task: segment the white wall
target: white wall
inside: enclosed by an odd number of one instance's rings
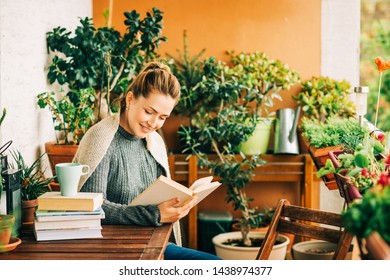
[[[7,111],[7,115],[0,131],[0,144],[10,140],[14,141],[10,149],[16,149],[20,150],[28,164],[32,163],[40,153],[44,153],[44,143],[55,140],[55,136],[50,113],[47,109],[40,109],[37,105],[37,94],[49,90],[45,69],[47,64],[46,37],[46,32],[51,31],[54,27],[63,26],[72,31],[79,22],[79,18],[92,17],[92,0],[1,0],[0,5],[0,104],[1,110],[5,107]],[[50,170],[48,161],[46,161],[46,168]]]
[[[334,79],[341,80],[345,79],[351,83],[352,87],[359,85],[360,77],[359,73],[360,55],[360,0],[322,0],[322,15],[321,30],[322,34],[321,64],[321,75],[328,76]],[[320,209],[333,212],[340,212],[343,206],[344,201],[340,196],[338,190],[330,191],[326,188],[325,184],[321,181],[320,198]]]

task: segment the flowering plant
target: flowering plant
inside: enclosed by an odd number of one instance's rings
[[[357,236],[359,239],[368,237],[374,231],[378,232],[387,243],[390,244],[390,175],[388,169],[390,162],[390,153],[387,157],[386,162],[387,171],[381,173],[375,185],[363,195],[362,199],[354,201],[347,210],[342,213],[345,229],[349,232]]]
[[[328,159],[324,167],[319,170],[317,175],[320,177],[332,173],[336,174],[345,185],[343,187],[347,187],[346,185],[353,186],[358,189],[359,193],[363,194],[366,190],[372,188],[377,182],[383,172],[387,170],[390,159],[389,157],[386,158],[382,153],[386,150],[382,143],[385,139],[384,133],[374,134],[374,138],[367,134],[364,139],[363,143],[359,143],[353,151],[338,151],[337,158],[331,156],[331,159]]]

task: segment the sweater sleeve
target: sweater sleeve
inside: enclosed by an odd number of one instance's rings
[[[158,208],[156,205],[140,206],[129,206],[126,204],[117,203],[114,201],[109,201],[114,199],[116,195],[113,195],[112,199],[107,197],[108,189],[119,187],[110,185],[108,178],[110,167],[110,162],[107,156],[105,156],[82,187],[81,191],[86,192],[102,192],[104,199],[102,207],[105,213],[105,219],[101,222],[104,224],[122,224],[148,226],[161,226],[160,219],[160,213]]]

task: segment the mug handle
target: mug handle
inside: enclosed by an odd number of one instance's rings
[[[81,175],[85,175],[89,173],[90,171],[90,167],[87,165],[82,165]],[[87,169],[85,172],[84,169]]]

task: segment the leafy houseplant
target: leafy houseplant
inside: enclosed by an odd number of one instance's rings
[[[349,97],[351,86],[349,82],[345,80],[339,81],[327,77],[321,76],[319,77],[314,77],[301,83],[302,89],[300,93],[296,96],[291,96],[302,108],[303,116],[310,119],[316,119],[324,122],[330,116],[350,117],[354,115],[355,111],[355,106]]]
[[[10,162],[10,168],[20,170],[21,174],[21,190],[22,200],[26,201],[35,199],[44,193],[50,191],[49,184],[53,179],[52,177],[46,179],[44,175],[44,170],[42,166],[42,159],[44,154],[40,155],[31,165],[26,164],[24,159],[20,151],[11,151],[12,157],[15,163]]]
[[[93,88],[89,88],[83,89],[78,93],[78,104],[73,103],[67,95],[58,100],[55,99],[55,92],[44,92],[38,95],[38,104],[41,109],[48,107],[52,114],[54,129],[61,132],[65,135],[64,140],[64,144],[78,144],[80,139],[80,135],[83,135],[93,122],[94,120],[94,102],[95,98]],[[56,143],[60,143],[58,136]]]
[[[281,61],[272,59],[264,53],[257,52],[251,53],[243,53],[236,54],[232,51],[228,52],[233,66],[228,70],[232,76],[242,84],[244,93],[243,98],[245,103],[254,107],[254,117],[251,121],[255,121],[256,128],[250,138],[241,144],[241,149],[245,154],[262,153],[266,153],[268,146],[272,122],[271,118],[275,113],[268,110],[274,106],[274,99],[283,100],[280,94],[282,90],[288,90],[300,80],[300,75],[294,70],[289,68],[289,66]],[[259,143],[259,147],[253,147],[252,143]]]
[[[93,88],[95,95],[95,123],[113,111],[110,105],[113,98],[124,93],[133,77],[140,69],[144,62],[156,57],[156,49],[162,41],[166,41],[166,38],[161,36],[163,12],[156,8],[152,8],[146,15],[144,19],[140,19],[140,14],[134,11],[124,13],[126,30],[123,35],[112,27],[105,26],[98,28],[94,26],[91,18],[80,19],[80,25],[74,30],[74,35],[62,27],[57,27],[47,33],[47,46],[49,53],[55,54],[48,68],[47,78],[51,84],[57,82],[61,85],[67,85],[70,91],[66,93],[73,104],[79,104],[81,89]]]
[[[192,127],[184,128],[179,132],[181,137],[187,146],[183,151],[183,153],[189,152],[197,157],[200,166],[212,170],[215,176],[221,178],[222,183],[227,189],[227,194],[226,201],[233,204],[234,210],[240,210],[243,216],[240,220],[243,236],[244,244],[250,245],[251,241],[248,236],[251,225],[255,223],[257,215],[255,209],[250,207],[249,202],[254,200],[246,196],[244,188],[254,175],[253,170],[258,166],[262,165],[264,162],[258,155],[254,155],[249,158],[239,152],[238,145],[252,134],[253,128],[248,125],[245,120],[251,117],[249,107],[242,105],[239,101],[241,97],[242,87],[226,70],[226,65],[211,58],[207,62],[207,71],[204,75],[201,82],[197,85],[198,91],[208,97],[204,101],[193,118]],[[216,156],[208,154],[204,152],[202,146],[208,146],[217,154]],[[194,131],[198,137],[194,139]]]
[[[352,117],[346,118],[341,118],[337,116],[331,116],[327,118],[326,122],[322,122],[317,119],[302,118],[302,127],[303,131],[302,135],[307,141],[309,145],[309,152],[318,170],[325,166],[326,162],[329,158],[329,151],[342,149],[349,151],[353,151],[359,143],[362,143],[365,135],[369,133],[368,125],[360,126],[358,119]],[[330,190],[337,189],[338,187],[333,173],[330,173],[321,177],[326,185]]]
[[[69,142],[77,144],[87,128],[118,109],[110,105],[115,98],[124,94],[136,73],[141,69],[144,63],[157,57],[156,50],[160,43],[167,40],[161,36],[163,12],[154,7],[143,19],[135,10],[124,13],[125,19],[126,32],[122,34],[114,28],[106,26],[98,28],[94,26],[91,18],[80,19],[80,24],[73,32],[59,26],[46,34],[47,47],[49,54],[54,56],[47,68],[47,78],[51,85],[57,83],[62,86],[63,98],[56,101],[53,93],[40,93],[38,103],[41,108],[48,106],[52,112],[55,129],[64,131],[65,141],[48,142],[44,146],[49,157],[52,173],[55,174],[55,163],[71,161],[77,151],[77,145],[58,145],[58,143],[65,144]],[[69,135],[74,136],[72,140],[68,139]]]
[[[336,179],[340,192],[345,199],[347,203],[351,203],[355,199],[360,198],[365,192],[373,187],[377,182],[380,176],[386,169],[386,164],[384,156],[381,154],[386,150],[379,140],[367,134],[362,143],[358,144],[353,151],[329,151],[331,159],[326,162],[325,166],[318,171],[318,176],[323,176],[331,173],[335,174]]]
[[[303,118],[302,120],[303,136],[308,140],[310,145],[316,148],[322,148],[341,145],[343,149],[354,150],[357,145],[362,142],[366,134],[370,132],[367,125],[360,126],[358,119],[352,117],[346,118],[340,118],[336,116],[332,116],[327,118],[325,122],[323,122],[317,119],[313,119]]]
[[[191,120],[196,113],[199,105],[200,107],[203,101],[207,96],[202,95],[198,90],[197,84],[201,82],[204,74],[210,64],[209,64],[208,60],[202,60],[201,58],[205,51],[205,49],[203,49],[198,53],[192,56],[190,55],[187,31],[183,30],[183,51],[177,50],[177,55],[176,59],[172,54],[167,54],[169,59],[168,62],[173,73],[177,78],[181,86],[181,94],[180,99],[177,105],[174,109],[174,114],[175,114],[187,117]]]
[[[357,236],[358,240],[366,239],[368,247],[368,242],[375,232],[386,242],[379,250],[390,252],[390,178],[388,168],[386,172],[381,173],[377,182],[370,190],[365,193],[361,199],[353,202],[342,214],[346,230]],[[390,163],[390,158],[388,154],[386,161],[387,169]]]
[[[20,151],[11,151],[12,159],[13,157],[14,162],[9,163],[10,168],[20,170],[22,205],[22,222],[27,225],[33,224],[34,220],[34,214],[37,204],[37,198],[44,193],[50,190],[49,183],[54,179],[50,177],[45,179],[44,173],[44,169],[42,166],[42,159],[44,154],[40,155],[31,165],[27,165]]]
[[[272,59],[264,52],[243,53],[235,54],[233,51],[229,51],[230,59],[233,66],[230,70],[232,75],[248,88],[247,93],[244,97],[249,102],[255,102],[255,112],[258,117],[266,117],[271,116],[275,113],[271,113],[267,110],[274,106],[274,99],[282,100],[280,93],[283,90],[288,90],[294,85],[300,81],[300,76],[298,72],[289,68],[289,66],[281,61]]]

